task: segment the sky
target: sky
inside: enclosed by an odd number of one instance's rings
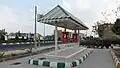
[[[1,29],[5,28],[8,33],[12,32],[16,32],[20,30],[22,32],[34,32],[34,7],[36,4],[39,15],[40,14],[45,14],[51,10],[53,8],[58,5],[62,6],[63,8],[78,18],[82,21],[89,27],[88,34],[90,34],[91,29],[92,31],[92,25],[93,27],[94,23],[100,20],[104,20],[104,18],[101,13],[102,12],[106,12],[111,13],[110,10],[115,9],[117,9],[116,8],[118,1],[116,0],[0,0],[0,29]],[[54,27],[49,25],[45,25],[45,34],[48,35],[53,34]],[[37,22],[37,32],[43,35],[44,31],[44,24]],[[111,16],[109,16],[108,19],[112,22],[116,21],[114,15]]]

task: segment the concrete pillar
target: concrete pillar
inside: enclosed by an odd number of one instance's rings
[[[55,50],[57,56],[58,44],[58,33],[57,24],[55,24]]]
[[[66,28],[63,29],[65,29],[64,32],[66,32]]]
[[[64,28],[64,32],[66,32],[66,27],[67,25],[65,23]]]

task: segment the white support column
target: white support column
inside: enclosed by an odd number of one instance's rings
[[[65,29],[64,32],[66,32],[66,28],[63,29]]]
[[[58,33],[57,24],[55,24],[55,48],[56,56],[57,56],[58,44]]]
[[[64,32],[66,32],[66,27],[67,25],[65,23],[64,28]]]

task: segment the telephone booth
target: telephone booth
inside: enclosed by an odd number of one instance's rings
[[[74,33],[76,34],[73,34],[72,39],[73,42],[78,42],[79,38],[78,34]]]
[[[69,39],[69,32],[62,32],[62,43],[64,44],[68,43]]]

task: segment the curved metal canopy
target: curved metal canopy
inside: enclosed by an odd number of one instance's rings
[[[50,11],[44,16],[42,18],[38,18],[38,22],[45,23],[46,24],[53,25],[57,24],[58,27],[62,27],[62,28],[66,27],[68,29],[74,29],[85,30],[89,28],[81,21],[70,13],[65,10],[60,6],[59,5],[57,6]]]

